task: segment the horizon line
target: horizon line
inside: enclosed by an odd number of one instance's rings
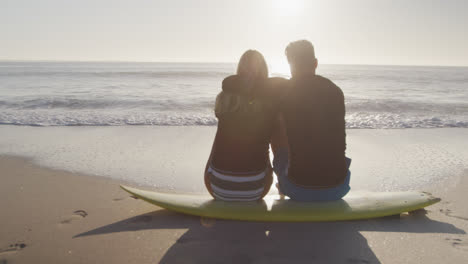
[[[158,61],[142,61],[134,60],[136,61],[128,60],[60,60],[34,59],[30,60],[18,59],[0,59],[0,63],[5,62],[39,62],[62,63],[118,63],[166,63],[195,64],[235,64],[238,62],[218,61],[168,61],[164,60]],[[424,65],[420,64],[380,64],[358,63],[319,63],[319,65],[338,65],[361,66],[388,66],[411,67],[455,67],[464,68],[468,67],[468,65],[444,65],[428,64]]]

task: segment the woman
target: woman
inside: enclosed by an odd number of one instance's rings
[[[210,157],[206,166],[205,175],[205,183],[208,190],[215,199],[230,201],[253,201],[262,199],[268,192],[272,183],[272,170],[269,155],[269,147],[273,126],[276,120],[277,112],[272,85],[278,81],[268,78],[268,71],[266,63],[260,52],[253,50],[248,50],[242,56],[238,64],[237,75],[230,76],[223,81],[223,91],[216,97],[215,112],[218,122],[218,127]]]

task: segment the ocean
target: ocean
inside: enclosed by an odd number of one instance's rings
[[[215,126],[217,122],[213,112],[215,97],[220,92],[222,79],[234,73],[237,66],[233,63],[147,63],[125,62],[0,62],[0,125],[39,126]],[[342,89],[345,95],[347,129],[369,128],[374,129],[415,128],[468,127],[468,68],[464,67],[375,66],[368,65],[319,65],[317,73],[332,80]],[[271,76],[288,77],[288,71],[283,68],[271,67]]]

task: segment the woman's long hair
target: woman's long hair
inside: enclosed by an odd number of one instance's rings
[[[224,92],[219,93],[216,99],[215,112],[218,117],[223,114],[229,112],[256,112],[263,111],[269,104],[260,99],[253,97],[255,87],[265,83],[268,78],[268,68],[265,60],[262,54],[255,50],[248,50],[240,58],[237,69],[237,75],[244,80],[245,89],[249,91],[247,95],[242,95]]]
[[[238,64],[237,71],[237,75],[244,77],[253,81],[257,80],[268,79],[268,68],[265,60],[262,54],[255,50],[247,50],[241,57]]]

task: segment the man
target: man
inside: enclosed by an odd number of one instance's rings
[[[275,155],[274,169],[278,177],[280,191],[294,200],[307,201],[317,201],[336,200],[340,199],[349,192],[350,173],[349,169],[350,159],[345,157],[346,142],[345,125],[345,112],[344,97],[341,89],[329,80],[316,74],[317,62],[313,45],[308,40],[300,40],[287,45],[286,54],[291,70],[292,77],[289,81],[288,89],[281,103],[278,125],[272,138],[272,148]]]

